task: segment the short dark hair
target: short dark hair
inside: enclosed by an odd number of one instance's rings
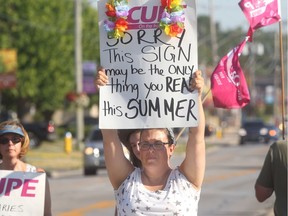
[[[166,133],[168,139],[169,145],[176,144],[175,137],[174,133],[172,128],[145,128],[147,129],[142,129],[141,131],[141,135],[143,131],[146,130],[160,130],[164,132],[165,132],[165,135]]]

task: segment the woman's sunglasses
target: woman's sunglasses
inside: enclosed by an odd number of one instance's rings
[[[20,137],[15,137],[9,138],[5,137],[1,137],[0,140],[0,144],[3,145],[8,144],[10,140],[14,145],[19,143],[22,142],[22,138]]]

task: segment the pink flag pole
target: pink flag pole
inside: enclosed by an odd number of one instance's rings
[[[285,120],[285,97],[284,90],[285,92],[284,79],[284,60],[283,49],[282,32],[282,22],[280,19],[279,24],[279,39],[280,55],[281,73],[281,92],[282,116],[282,136],[284,141],[285,139],[285,133],[286,129]]]

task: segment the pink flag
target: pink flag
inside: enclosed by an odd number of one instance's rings
[[[257,29],[274,23],[279,21],[281,19],[280,15],[280,11],[278,8],[278,0],[240,0],[239,5],[248,20],[250,24],[250,28],[248,32],[248,36],[250,36],[250,41],[252,38],[253,32]]]
[[[213,72],[211,78],[211,89],[213,97],[214,106],[216,107],[229,109],[236,108],[241,108],[247,105],[250,101],[250,96],[245,77],[240,65],[239,58],[244,47],[249,37],[246,37],[239,45],[232,50],[225,56],[222,58]]]

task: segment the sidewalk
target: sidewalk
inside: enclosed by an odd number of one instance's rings
[[[56,179],[59,178],[75,176],[79,176],[83,175],[83,169],[79,168],[80,169],[66,170],[61,170],[63,171],[57,170],[52,170],[48,172],[47,171],[47,176],[50,178]]]
[[[60,150],[62,154],[53,152],[49,153],[50,152],[45,151],[45,155],[40,158],[34,162],[33,160],[30,163],[35,164],[43,168],[47,171],[47,175],[52,178],[56,178],[77,175],[83,175],[82,164],[82,155],[80,151],[76,154],[77,156],[72,157],[64,153],[63,150],[65,148],[57,146]],[[238,145],[238,130],[234,128],[227,128],[224,132],[220,138],[217,134],[212,134],[214,135],[205,138],[206,145],[210,151],[216,148],[220,145]],[[186,143],[187,137],[183,134],[176,143]],[[51,164],[56,164],[60,165],[61,164],[65,164],[65,167],[54,169],[56,168],[50,168]],[[36,155],[30,154],[28,155],[32,156],[40,156],[38,151]],[[41,164],[37,164],[36,162],[41,162]],[[51,151],[51,146],[49,148]],[[75,151],[72,155],[76,153]],[[44,150],[47,150],[45,147]],[[33,158],[28,159],[33,159]]]
[[[211,136],[206,136],[205,138],[206,146],[213,147],[219,145],[238,145],[239,143],[238,128],[234,127],[229,127],[220,132],[222,133],[217,132],[213,133]],[[187,131],[185,131],[180,137],[178,141],[177,139],[177,143],[186,143],[187,139]]]
[[[220,133],[215,132],[212,136],[206,137],[205,136],[206,145],[220,145],[218,144],[225,145],[238,145],[239,141],[238,130],[239,129],[234,127],[230,127],[225,129]]]

